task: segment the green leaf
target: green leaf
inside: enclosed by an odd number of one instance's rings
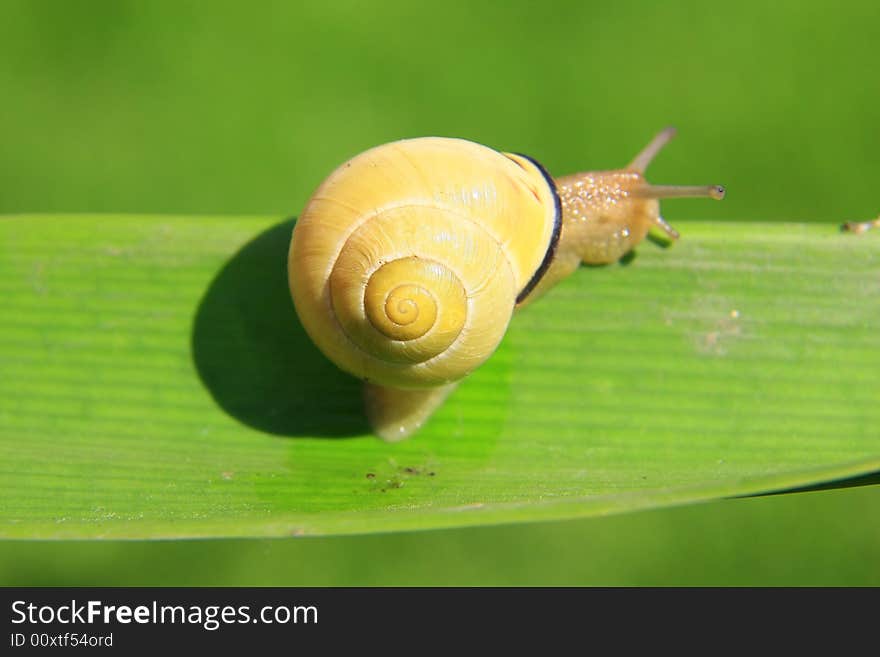
[[[456,391],[421,433],[402,443],[386,444],[368,434],[361,410],[359,384],[333,367],[314,349],[298,323],[286,289],[285,260],[292,223],[264,217],[13,216],[0,219],[0,280],[4,308],[0,337],[0,536],[22,538],[150,538],[357,533],[578,517],[809,486],[880,471],[880,234],[842,235],[823,225],[694,223],[681,226],[684,238],[670,249],[646,242],[628,264],[582,270],[518,314],[498,352]]]

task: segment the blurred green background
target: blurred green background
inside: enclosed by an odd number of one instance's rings
[[[838,221],[871,218],[880,210],[877,118],[880,105],[880,6],[875,2],[543,2],[221,2],[1,0],[0,5],[0,212],[107,212],[295,215],[319,181],[340,162],[363,149],[397,138],[432,134],[463,137],[534,156],[555,173],[623,165],[667,123],[680,127],[679,137],[650,170],[658,183],[725,183],[730,193],[723,204],[667,201],[664,215],[687,236],[686,219]],[[0,543],[0,584],[339,584],[880,584],[880,487],[765,497],[573,522],[379,536],[281,540],[102,543]]]

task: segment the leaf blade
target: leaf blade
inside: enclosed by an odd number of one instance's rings
[[[370,532],[584,516],[772,491],[880,470],[878,346],[880,271],[877,240],[838,235],[828,226],[688,223],[682,242],[665,251],[646,243],[630,265],[585,269],[516,316],[500,350],[456,392],[420,435],[395,446],[362,435],[358,384],[335,370],[311,346],[295,319],[284,282],[284,257],[291,224],[263,217],[18,216],[0,220],[0,277],[10,319],[0,324],[0,448],[3,458],[0,535],[19,538],[240,536]]]

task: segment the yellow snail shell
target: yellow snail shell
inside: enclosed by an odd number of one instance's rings
[[[490,357],[504,335],[517,298],[545,261],[550,245],[559,236],[555,190],[540,168],[524,157],[504,155],[485,146],[459,139],[423,138],[385,144],[361,154],[337,169],[316,191],[297,222],[290,252],[290,285],[302,325],[321,350],[341,368],[365,380],[385,386],[410,388],[435,386],[460,379]]]

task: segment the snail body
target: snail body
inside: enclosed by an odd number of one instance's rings
[[[366,412],[377,434],[388,440],[402,439],[418,429],[461,379],[485,361],[497,349],[515,309],[536,298],[583,263],[598,264],[616,261],[642,240],[653,225],[675,238],[678,234],[660,218],[658,197],[687,195],[723,196],[720,187],[654,187],[644,182],[643,169],[674,133],[670,129],[660,134],[625,170],[583,173],[554,180],[537,162],[523,155],[503,153],[467,140],[435,137],[401,140],[370,149],[340,166],[316,189],[295,225],[288,261],[289,284],[298,315],[311,340],[339,367],[365,381]]]

